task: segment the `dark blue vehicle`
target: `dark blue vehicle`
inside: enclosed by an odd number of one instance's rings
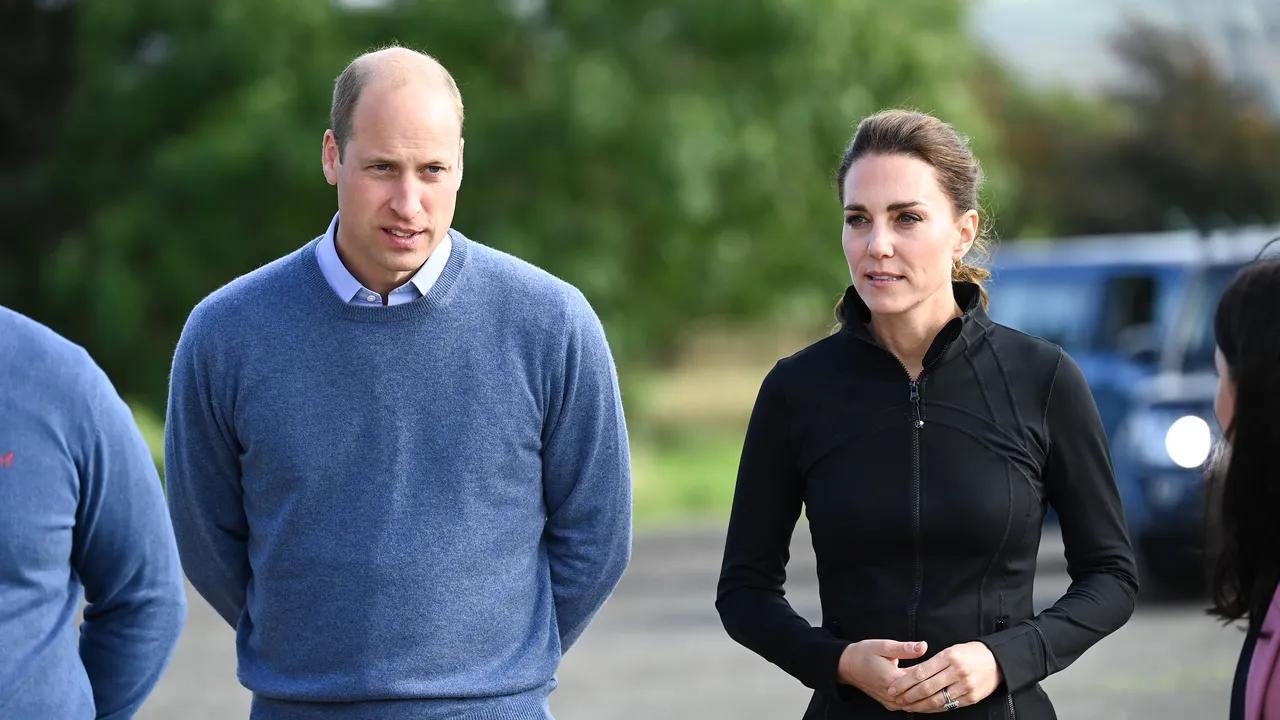
[[[1130,529],[1148,575],[1157,580],[1181,584],[1200,579],[1204,514],[1206,466],[1222,436],[1212,409],[1217,380],[1214,362],[1213,314],[1223,290],[1242,262],[1217,262],[1196,268],[1188,275],[1187,294],[1164,347],[1158,373],[1134,389],[1133,405],[1114,439],[1113,453]]]
[[[1129,527],[1144,577],[1179,585],[1200,581],[1206,464],[1221,436],[1212,409],[1216,383],[1212,315],[1221,292],[1236,270],[1254,255],[1276,231],[1254,231],[1207,239],[1179,233],[1094,239],[1002,248],[993,264],[991,316],[997,321],[1057,343],[1076,359],[1090,384],[1108,437]]]

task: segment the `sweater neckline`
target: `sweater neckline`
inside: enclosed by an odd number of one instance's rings
[[[315,250],[324,236],[319,236],[306,244],[300,251],[305,285],[325,311],[353,321],[374,323],[395,322],[426,317],[438,307],[447,303],[465,268],[470,251],[471,242],[457,230],[449,229],[452,248],[449,257],[439,277],[426,295],[409,302],[391,306],[368,306],[345,303],[337,296],[323,275]]]

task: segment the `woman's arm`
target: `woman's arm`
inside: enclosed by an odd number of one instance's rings
[[[1066,667],[1096,642],[1123,625],[1133,613],[1138,587],[1135,563],[1111,466],[1108,444],[1094,401],[1081,371],[1072,359],[1063,352],[1050,390],[1043,421],[1050,445],[1044,475],[1049,501],[1058,513],[1072,585],[1054,605],[1033,618],[981,639],[993,652],[1009,689],[1015,692]]]
[[[839,660],[848,644],[822,628],[814,628],[789,605],[784,596],[785,567],[789,558],[789,542],[802,505],[803,483],[795,463],[793,431],[779,366],[774,367],[762,384],[746,434],[740,464],[716,603],[723,625],[732,638],[783,669],[809,687],[832,694],[837,694]]]

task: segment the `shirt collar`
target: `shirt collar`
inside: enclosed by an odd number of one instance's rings
[[[340,215],[335,213],[323,238],[316,248],[317,260],[323,275],[331,288],[344,303],[361,302],[370,295],[377,295],[363,286],[346,267],[336,251],[336,234]],[[420,269],[404,284],[392,291],[391,295],[397,299],[407,294],[413,295],[405,301],[426,295],[442,273],[452,250],[451,230],[445,236]],[[382,304],[379,297],[376,304]]]

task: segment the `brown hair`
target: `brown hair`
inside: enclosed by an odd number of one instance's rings
[[[950,199],[957,215],[972,209],[980,211],[978,193],[981,182],[981,166],[969,148],[967,139],[956,131],[951,125],[925,113],[891,108],[866,117],[859,124],[852,139],[844,152],[835,177],[838,196],[843,199],[845,178],[854,162],[867,155],[881,154],[885,155],[902,154],[920,159],[934,168],[941,189]],[[990,272],[980,264],[960,259],[952,268],[952,282],[969,282],[978,286],[983,307],[988,307],[988,295],[983,283],[990,278]],[[989,242],[981,225],[969,253],[983,259],[989,251]],[[843,298],[836,306],[836,317],[843,323]]]

